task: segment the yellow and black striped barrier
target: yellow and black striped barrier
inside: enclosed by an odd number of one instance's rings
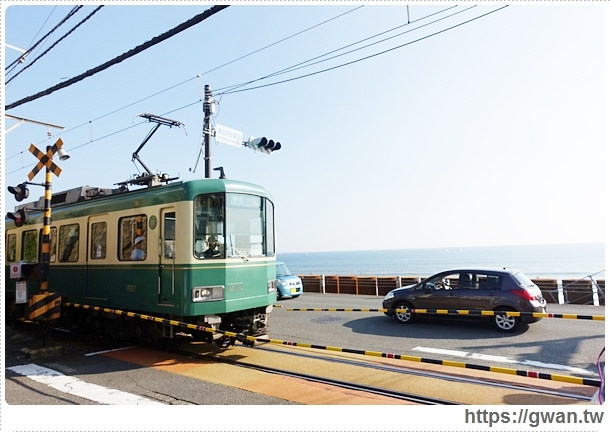
[[[365,350],[360,350],[331,346],[327,346],[270,339],[271,340],[260,340],[263,342],[308,348],[312,349],[325,350],[393,359],[423,363],[455,367],[514,375],[532,378],[549,380],[589,386],[600,387],[601,383],[599,380],[555,374],[544,373],[535,371],[520,370],[502,367],[492,366],[486,366],[447,360],[439,360],[407,355],[380,352]]]
[[[605,321],[605,315],[589,315],[562,313],[519,312],[515,311],[468,310],[454,309],[395,309],[373,308],[285,308],[281,305],[274,305],[274,307],[283,309],[287,311],[302,312],[367,312],[371,313],[376,312],[386,313],[403,312],[411,311],[412,313],[419,314],[455,315],[488,316],[503,315],[519,317],[570,319],[575,319],[601,321]]]
[[[102,312],[110,314],[122,316],[165,324],[186,329],[208,332],[212,333],[216,333],[217,331],[211,328],[203,326],[181,322],[139,313],[95,306],[68,302],[63,305],[69,307],[78,308],[91,311]]]
[[[33,295],[30,299],[28,305],[28,310],[27,319],[34,321],[50,321],[59,319],[61,310],[62,299],[60,293],[55,293],[43,292],[45,293]]]
[[[156,322],[193,330],[215,333],[219,333],[225,336],[235,338],[241,342],[247,341],[252,343],[257,342],[299,347],[320,350],[325,350],[400,360],[454,367],[514,375],[532,378],[564,382],[573,384],[600,387],[602,381],[579,377],[522,370],[493,366],[486,366],[447,360],[441,360],[425,358],[414,356],[338,347],[286,341],[264,337],[248,336],[234,332],[215,330],[208,327],[185,323],[144,314],[94,306],[68,303],[64,303],[64,306],[102,312],[130,317],[143,320]]]

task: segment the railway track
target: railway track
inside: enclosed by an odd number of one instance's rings
[[[170,358],[178,355],[201,360],[202,365],[212,363],[225,365],[226,376],[236,375],[230,368],[244,368],[264,374],[270,374],[317,384],[385,398],[386,402],[428,405],[481,404],[564,404],[585,403],[589,401],[595,389],[590,387],[573,385],[565,386],[561,384],[526,378],[474,371],[456,371],[446,367],[435,365],[409,364],[393,359],[363,357],[352,353],[320,351],[299,347],[258,343],[253,347],[238,345],[225,349],[220,349],[214,344],[191,343],[185,340],[178,344],[172,344],[164,349],[137,347],[133,350],[153,349]],[[65,331],[60,331],[60,339],[72,339]],[[203,372],[199,378],[205,380],[210,374]],[[178,363],[185,361],[175,357],[174,361]],[[235,385],[230,379],[226,385]],[[222,379],[215,381],[223,384]]]
[[[222,358],[208,354],[201,357],[217,362],[220,362],[238,367],[246,368],[268,373],[278,374],[289,377],[307,380],[307,381],[339,387],[351,390],[364,392],[378,395],[403,401],[426,405],[454,405],[458,403],[437,398],[428,397],[387,389],[325,377],[317,375],[307,374],[283,369],[248,363],[243,361],[233,360]],[[189,354],[187,351],[182,354]]]
[[[264,345],[258,345],[254,348],[237,346],[216,352],[197,353],[191,349],[175,349],[175,353],[214,362],[308,381],[377,395],[408,403],[430,405],[479,404],[504,404],[508,399],[518,403],[535,400],[547,404],[584,403],[590,401],[592,392],[590,388],[570,386],[571,391],[560,388],[551,383],[541,384],[535,380],[521,380],[513,382],[502,380],[492,374],[467,375],[448,372],[438,367],[409,367],[384,361],[364,359],[348,354],[340,353],[319,353],[300,348]]]
[[[517,390],[526,390],[533,393],[570,398],[575,400],[586,401],[590,400],[590,396],[582,394],[558,391],[536,386],[528,386],[513,384],[503,381],[491,379],[473,378],[446,373],[426,371],[410,368],[405,368],[384,364],[378,364],[364,363],[358,360],[334,359],[330,358],[326,361],[348,364],[359,364],[364,365],[368,368],[373,368],[379,370],[390,371],[407,376],[410,375],[457,382],[475,384],[482,384],[493,388],[494,387]],[[316,354],[302,353],[294,353],[288,353],[291,355],[308,358],[316,358]],[[262,349],[274,350],[274,347],[266,347]]]

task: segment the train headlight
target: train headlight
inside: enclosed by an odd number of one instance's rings
[[[224,299],[224,286],[220,285],[218,286],[204,286],[194,287],[192,290],[192,301],[197,302],[216,301]]]

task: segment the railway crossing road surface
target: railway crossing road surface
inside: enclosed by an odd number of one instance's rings
[[[580,404],[588,402],[596,388],[570,383],[538,380],[489,372],[363,356],[335,351],[316,351],[293,346],[258,344],[254,349],[238,345],[221,351],[213,345],[189,343],[179,348],[180,352],[168,352],[82,335],[72,338],[54,332],[44,349],[24,351],[37,343],[29,329],[7,327],[5,334],[5,401],[11,405],[81,405],[114,403],[141,404],[156,403],[182,405],[286,405],[294,404],[323,405],[389,405],[423,403],[395,396],[415,394],[426,397],[430,402],[474,405],[487,404]],[[495,357],[451,358],[456,361],[495,361],[502,358],[516,359],[521,362],[498,365],[516,369],[537,369],[534,364],[548,369],[550,373],[572,375],[569,371],[591,372],[588,378],[597,378],[592,372],[598,343],[603,344],[604,322],[579,322],[550,319],[534,324],[525,332],[505,336],[480,324],[433,321],[404,326],[378,313],[289,312],[287,308],[318,307],[379,307],[380,299],[354,296],[304,295],[297,299],[279,302],[272,316],[271,335],[274,339],[406,354],[424,357],[455,355],[460,352],[494,353]],[[582,307],[577,313],[599,314],[604,308]],[[478,380],[483,379],[504,385],[482,385]],[[367,388],[388,389],[392,392],[367,392]],[[560,342],[574,349],[557,351]],[[562,307],[563,313],[572,313],[573,307]],[[109,394],[124,401],[103,399]],[[566,393],[575,393],[579,398],[566,397]],[[560,365],[573,369],[556,370]],[[270,373],[269,368],[283,373]],[[546,359],[553,356],[553,365]]]
[[[521,377],[500,378],[484,372],[448,373],[436,365],[413,365],[396,364],[396,360],[383,358],[363,359],[353,354],[333,352],[315,353],[300,347],[259,345],[254,348],[238,346],[223,350],[208,344],[184,343],[178,347],[179,353],[136,346],[127,346],[83,353],[82,346],[60,356],[42,351],[28,359],[14,357],[14,351],[7,353],[6,401],[10,404],[127,404],[134,405],[161,404],[230,405],[283,404],[333,405],[409,404],[421,402],[396,398],[395,394],[416,395],[441,404],[573,404],[586,403],[595,390],[584,386],[552,382],[540,383]],[[388,389],[393,393],[370,392],[360,388]],[[581,398],[566,397],[568,392]],[[349,387],[335,383],[350,383]],[[278,374],[269,371],[283,371]]]
[[[128,416],[129,421],[104,419],[120,430],[162,430],[172,418],[171,429],[187,429],[206,424],[210,430],[238,422],[253,430],[270,429],[270,424],[286,424],[285,430],[299,430],[304,421],[327,430],[358,428],[381,430],[390,427],[397,405],[408,405],[415,410],[428,403],[442,403],[443,414],[432,420],[463,421],[464,408],[448,416],[446,409],[486,405],[493,408],[519,405],[595,409],[591,399],[596,388],[579,384],[535,379],[492,372],[366,356],[333,350],[315,350],[292,345],[257,343],[253,349],[238,344],[225,350],[207,344],[185,343],[170,352],[91,336],[52,332],[43,349],[33,331],[19,324],[5,327],[4,400],[2,415],[3,430],[49,429],[48,420],[52,419],[55,430],[68,429],[69,423],[83,426],[70,415],[58,417],[54,409],[44,411],[43,406],[78,405],[78,413],[90,405],[112,404],[147,405],[137,408],[144,416]],[[538,369],[533,362],[549,363],[549,355],[557,365],[591,372],[598,344],[604,342],[604,323],[549,320],[534,324],[525,332],[505,335],[476,324],[428,320],[404,326],[378,313],[290,312],[286,308],[321,307],[379,307],[380,299],[306,294],[297,299],[280,302],[272,314],[271,339],[441,358],[461,352],[495,353],[497,358],[506,357],[522,361],[501,366],[518,369]],[[175,415],[176,411],[164,411],[168,405],[214,406],[211,411],[188,411],[189,416]],[[295,410],[304,405],[333,408],[333,417],[317,417]],[[603,314],[603,308],[565,306],[553,313]],[[445,348],[450,354],[420,350],[426,348]],[[449,357],[458,362],[474,362],[475,358]],[[423,417],[414,416],[410,422],[412,426]],[[551,368],[550,373],[572,373]],[[570,349],[557,350],[561,342]],[[32,415],[32,404],[39,415]]]

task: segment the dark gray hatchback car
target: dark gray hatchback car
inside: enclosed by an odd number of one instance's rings
[[[383,300],[383,307],[386,315],[395,317],[401,323],[411,323],[415,317],[414,309],[432,309],[467,310],[476,312],[465,316],[475,315],[480,311],[495,311],[492,320],[497,329],[506,332],[512,331],[520,325],[534,322],[540,319],[532,316],[534,312],[545,313],[546,302],[539,288],[522,271],[505,269],[464,268],[443,271],[412,285],[395,289],[389,292]],[[508,311],[525,312],[522,316],[513,316],[503,313]]]

